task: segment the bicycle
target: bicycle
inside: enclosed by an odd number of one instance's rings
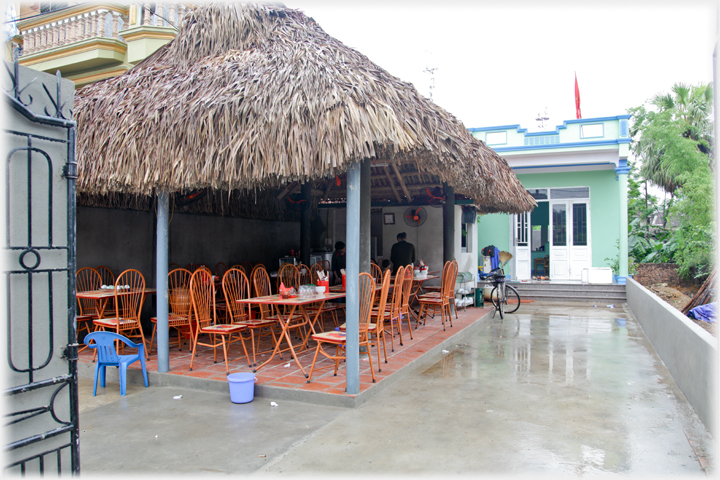
[[[510,285],[506,284],[504,272],[501,266],[491,271],[492,281],[494,287],[491,293],[491,299],[495,310],[493,314],[493,318],[495,317],[495,313],[498,311],[502,320],[505,313],[513,313],[518,310],[520,303],[520,296],[516,289]],[[507,300],[511,300],[513,303],[517,302],[512,309],[508,309],[508,305],[513,305]]]

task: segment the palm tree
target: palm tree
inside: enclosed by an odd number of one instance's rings
[[[713,123],[711,119],[713,100],[713,91],[712,84],[701,84],[693,87],[682,83],[675,83],[672,88],[672,94],[656,94],[649,102],[658,111],[648,111],[642,106],[631,110],[634,117],[632,135],[637,139],[633,147],[635,154],[644,161],[640,173],[645,178],[662,188],[672,196],[681,183],[675,170],[674,172],[672,159],[665,155],[668,146],[666,132],[679,131],[678,135],[693,141],[699,151],[706,156],[709,167],[713,170]]]

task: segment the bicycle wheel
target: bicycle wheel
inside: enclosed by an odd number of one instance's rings
[[[520,298],[519,294],[515,288],[509,285],[506,285],[506,290],[505,294],[506,300],[506,306],[505,313],[514,313],[519,308],[520,304]]]
[[[504,301],[502,300],[503,296],[502,293],[502,289],[497,286],[492,290],[491,295],[492,302],[494,306],[496,311],[500,313],[501,320],[504,316]]]

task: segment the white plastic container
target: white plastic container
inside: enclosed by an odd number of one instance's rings
[[[612,269],[608,267],[593,267],[588,269],[588,283],[593,284],[612,284]]]

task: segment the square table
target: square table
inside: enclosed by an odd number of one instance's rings
[[[291,337],[288,332],[290,328],[298,328],[306,325],[311,328],[306,334],[301,347],[302,349],[306,348],[308,340],[310,336],[310,332],[315,333],[314,325],[318,318],[326,301],[346,297],[346,292],[332,292],[321,294],[315,294],[305,297],[296,296],[288,298],[282,298],[278,294],[259,297],[254,297],[235,300],[239,303],[252,304],[263,304],[290,307],[290,313],[283,315],[280,308],[276,309],[282,329],[281,335],[277,342],[270,358],[262,364],[253,369],[253,372],[257,372],[261,368],[269,363],[280,350],[280,346],[283,336],[286,340],[290,350],[295,361],[307,379],[308,375],[303,368],[298,359],[292,341]],[[319,303],[318,309],[313,319],[310,319],[305,308],[305,305]],[[302,321],[293,323],[293,315],[298,307],[302,316]]]

